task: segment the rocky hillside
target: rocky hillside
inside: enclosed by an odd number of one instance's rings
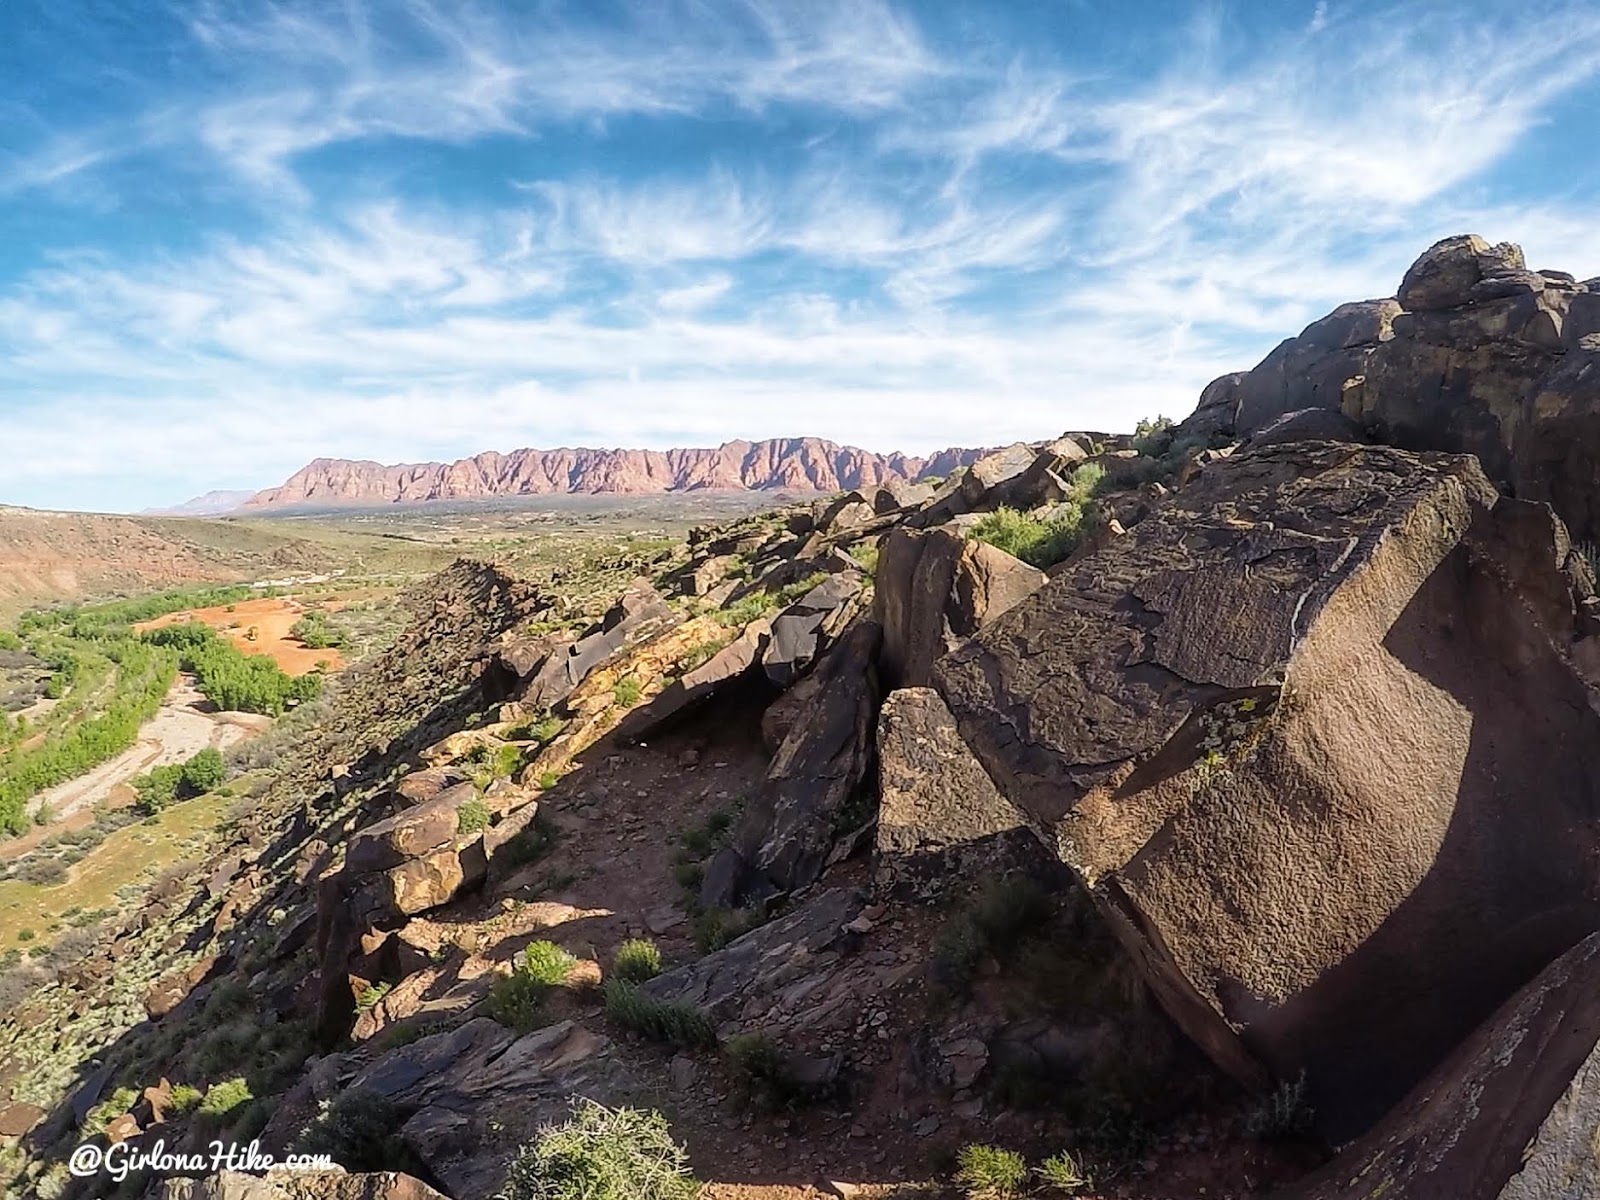
[[[675,449],[664,451],[601,449],[516,450],[508,454],[488,452],[451,463],[385,465],[364,461],[316,459],[279,487],[257,493],[242,505],[245,510],[306,506],[363,505],[562,494],[643,494],[698,490],[783,490],[823,492],[945,475],[971,462],[980,452],[951,449],[924,460],[899,454],[882,455],[813,438],[733,442],[711,449]]]
[[[76,960],[13,982],[0,1021],[0,1160],[19,1195],[109,1195],[105,1177],[73,1181],[62,1164],[76,1143],[202,1147],[213,1137],[328,1153],[353,1174],[130,1180],[115,1194],[264,1200],[545,1197],[564,1179],[653,1171],[611,1195],[747,1200],[835,1197],[1266,1197],[1278,1200],[1587,1200],[1600,1186],[1600,607],[1591,563],[1567,530],[1590,519],[1572,470],[1594,444],[1600,401],[1584,284],[1523,270],[1517,250],[1462,238],[1431,248],[1390,301],[1338,310],[1249,372],[1214,383],[1184,425],[1113,438],[1075,434],[989,453],[937,487],[890,481],[696,533],[592,610],[486,565],[462,561],[413,597],[414,625],[394,651],[365,665],[207,862],[155,890],[142,914]],[[1542,419],[1559,423],[1563,454],[1538,452]],[[628,1125],[624,1107],[659,1111],[667,1124]]]

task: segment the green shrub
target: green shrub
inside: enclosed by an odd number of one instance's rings
[[[358,1012],[365,1012],[377,1006],[392,989],[392,984],[385,981],[365,987],[357,998],[356,1006]]]
[[[182,767],[181,778],[181,787],[192,795],[202,795],[221,785],[227,779],[227,767],[219,750],[209,747],[191,757]]]
[[[549,851],[556,841],[555,827],[546,819],[542,810],[524,829],[499,848],[496,857],[496,862],[503,862],[513,867],[525,866],[536,861]]]
[[[211,1085],[197,1110],[198,1116],[222,1123],[233,1113],[254,1098],[245,1079],[240,1076]]]
[[[696,946],[702,954],[708,954],[721,949],[739,937],[764,923],[766,919],[765,914],[758,909],[751,908],[735,910],[711,908],[696,914],[693,925],[693,933]]]
[[[659,950],[652,941],[645,939],[629,939],[619,947],[613,960],[612,973],[614,977],[637,983],[641,983],[659,974],[662,969],[662,957]]]
[[[945,922],[935,939],[932,957],[935,983],[955,995],[965,995],[978,967],[986,953],[1004,958],[1027,933],[1047,919],[1052,909],[1049,897],[1042,887],[1027,876],[1008,876],[990,883]]]
[[[605,985],[605,1004],[608,1017],[620,1025],[651,1040],[664,1042],[686,1048],[713,1045],[716,1039],[715,1025],[703,1011],[685,1003],[660,1001],[646,994],[637,983],[624,979],[614,978]]]
[[[398,1133],[408,1115],[385,1096],[366,1089],[352,1088],[320,1104],[317,1117],[301,1132],[294,1149],[297,1154],[325,1154],[349,1172],[405,1171],[415,1168],[414,1157]]]
[[[807,1084],[797,1077],[785,1055],[771,1039],[759,1032],[746,1032],[730,1039],[723,1048],[732,1072],[741,1082],[753,1101],[765,1109],[791,1109],[829,1099],[835,1090],[832,1086],[822,1087]]]
[[[491,819],[490,809],[482,800],[472,799],[462,803],[457,810],[457,832],[461,835],[469,835],[480,832],[489,827]]]
[[[666,1120],[657,1112],[623,1108],[612,1110],[587,1099],[576,1102],[572,1118],[562,1125],[547,1127],[512,1161],[497,1200],[695,1200],[701,1188],[690,1172],[686,1150],[673,1141]]]
[[[713,619],[726,628],[741,628],[773,611],[776,607],[774,599],[765,592],[756,591],[730,604],[713,614]]]
[[[345,640],[342,634],[330,625],[326,613],[314,610],[307,613],[295,621],[290,628],[290,635],[301,642],[308,649],[322,649],[342,646]]]
[[[171,1088],[169,1111],[180,1116],[185,1115],[198,1107],[202,1100],[204,1095],[200,1089],[188,1084],[178,1084]]]
[[[490,1017],[519,1032],[529,1032],[544,1023],[544,1004],[550,990],[563,983],[576,963],[575,958],[553,942],[537,941],[530,944],[510,975],[498,979],[492,987],[487,1003]]]
[[[1247,1115],[1245,1125],[1247,1135],[1255,1140],[1264,1141],[1290,1140],[1306,1136],[1312,1129],[1315,1113],[1308,1103],[1306,1076],[1303,1071],[1296,1080],[1282,1082]]]
[[[81,1127],[84,1134],[91,1135],[103,1131],[109,1122],[129,1112],[139,1098],[139,1093],[130,1087],[119,1087],[105,1100],[89,1110]]]
[[[1067,1150],[1045,1160],[1035,1172],[1047,1187],[1063,1195],[1072,1196],[1093,1186],[1093,1177]]]
[[[630,675],[618,680],[614,686],[613,691],[614,700],[617,705],[624,708],[631,708],[639,702],[642,694],[642,686],[637,678]]]
[[[1011,1200],[1020,1195],[1027,1176],[1026,1162],[1020,1154],[991,1146],[972,1144],[963,1148],[958,1155],[958,1168],[954,1179],[965,1191],[970,1200]]]
[[[529,944],[524,951],[519,969],[537,982],[548,987],[558,986],[564,982],[578,960],[557,944],[547,940],[538,940]]]

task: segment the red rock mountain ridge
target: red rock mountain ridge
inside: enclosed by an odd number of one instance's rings
[[[696,490],[787,490],[823,492],[945,475],[982,455],[982,450],[947,449],[926,459],[898,454],[883,455],[814,438],[731,441],[713,449],[673,449],[665,451],[602,449],[517,450],[507,454],[487,452],[451,463],[384,465],[366,460],[316,459],[279,487],[258,492],[243,505],[244,509],[400,503],[582,493],[646,494]]]

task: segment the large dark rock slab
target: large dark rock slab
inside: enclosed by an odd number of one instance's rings
[[[873,614],[883,629],[882,671],[889,686],[924,686],[934,662],[1046,582],[1044,573],[997,548],[942,529],[919,531],[901,528],[889,532],[881,547],[875,582]]]
[[[1564,539],[1545,510],[1546,537],[1532,536],[1527,506],[1503,505],[1472,458],[1312,442],[1241,452],[1210,467],[1109,550],[1054,579],[937,664],[933,677],[968,743],[1002,791],[1044,830],[1108,915],[1171,1015],[1224,1067],[1248,1082],[1306,1074],[1325,1133],[1344,1139],[1372,1122],[1515,989],[1600,924],[1600,714],[1570,658],[1577,620]]]
[[[1331,1165],[1275,1196],[1275,1200],[1371,1200],[1377,1196],[1409,1200],[1587,1200],[1600,1195],[1600,944],[1596,933],[1553,963],[1456,1051],[1369,1134],[1345,1149]]]
[[[882,634],[875,622],[859,618],[817,665],[810,699],[776,753],[762,786],[741,815],[730,844],[708,870],[700,898],[707,906],[726,907],[791,891],[817,880],[838,836],[861,823],[851,819],[851,805],[858,799],[873,764],[873,734],[880,696],[875,661]]]

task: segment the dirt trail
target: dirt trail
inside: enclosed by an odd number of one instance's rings
[[[183,761],[209,746],[222,750],[270,726],[270,718],[242,713],[219,713],[204,711],[210,703],[195,688],[190,677],[180,675],[156,716],[142,727],[135,746],[83,775],[40,793],[29,804],[29,816],[47,808],[51,820],[27,837],[8,840],[0,850],[0,857],[12,857],[26,851],[34,841],[55,831],[104,800],[113,799],[118,788],[154,767]]]

